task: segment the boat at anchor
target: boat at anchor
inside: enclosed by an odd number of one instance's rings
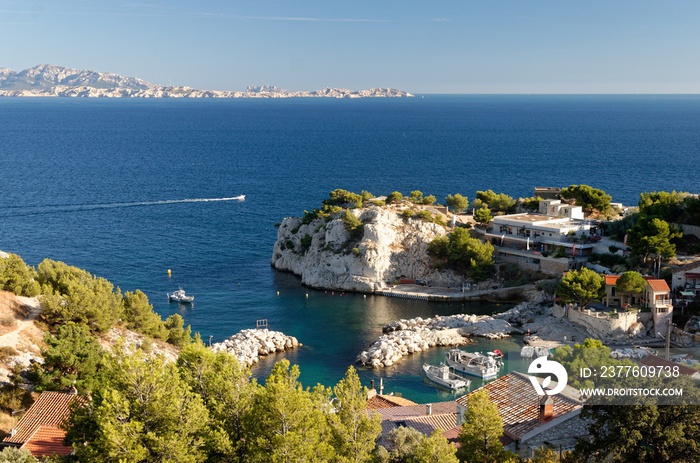
[[[439,366],[424,364],[423,369],[428,379],[434,382],[450,389],[455,390],[466,388],[470,385],[471,381],[454,374],[447,365],[442,364]]]
[[[479,352],[468,352],[458,349],[452,349],[445,354],[445,363],[456,371],[484,379],[493,378],[497,376],[500,369],[503,365],[503,356],[502,352],[498,351],[489,352],[485,355]]]
[[[172,293],[168,293],[168,298],[169,302],[190,303],[194,301],[194,296],[186,295],[185,291],[181,288]]]

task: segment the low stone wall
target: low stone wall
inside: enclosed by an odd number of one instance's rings
[[[591,311],[587,309],[583,310],[571,307],[567,312],[567,317],[569,321],[585,328],[593,336],[600,339],[626,337],[643,337],[649,329],[648,325],[651,320],[651,314],[643,312],[618,312],[615,316],[611,316],[607,313],[597,312]],[[560,314],[562,309],[558,308],[554,313]]]
[[[264,329],[246,329],[232,336],[228,339],[220,343],[215,343],[211,347],[214,352],[218,352],[225,351],[237,357],[238,361],[243,365],[247,367],[252,365],[258,362],[260,356],[265,356],[277,352],[293,349],[301,345],[296,338],[292,336],[288,336],[281,332]]]

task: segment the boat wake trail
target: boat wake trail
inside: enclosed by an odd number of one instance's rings
[[[22,216],[42,214],[47,214],[82,211],[87,211],[103,209],[150,206],[167,205],[185,203],[218,202],[227,201],[245,201],[245,194],[233,197],[207,198],[195,198],[149,201],[86,204],[51,205],[7,207],[0,215],[9,216]]]

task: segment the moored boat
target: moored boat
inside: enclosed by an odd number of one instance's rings
[[[194,296],[186,295],[185,291],[181,288],[172,293],[168,293],[169,302],[190,303],[194,301]]]
[[[431,381],[453,390],[463,389],[470,385],[470,380],[458,376],[451,372],[449,366],[442,364],[439,366],[424,364],[423,369],[426,375]]]
[[[456,371],[486,379],[496,377],[500,369],[503,365],[502,359],[503,355],[500,351],[490,352],[485,355],[478,352],[468,352],[458,349],[452,349],[445,354],[445,360],[447,365]]]

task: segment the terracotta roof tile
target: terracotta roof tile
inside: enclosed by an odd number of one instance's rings
[[[20,448],[28,450],[33,456],[38,457],[57,455],[70,455],[72,451],[71,447],[67,446],[63,443],[66,433],[63,429],[51,426],[39,426],[24,444]]]
[[[379,409],[375,411],[380,414],[383,420],[403,420],[423,416],[429,416],[427,413],[427,404],[417,404],[410,406],[401,406]],[[431,404],[432,415],[443,414],[456,413],[456,401],[449,401],[447,402],[438,402]]]
[[[476,390],[484,389],[488,391],[490,401],[496,404],[502,419],[505,433],[518,441],[524,435],[540,426],[539,417],[539,402],[540,398],[533,387],[528,376],[517,372],[511,372]],[[581,408],[582,403],[561,393],[553,396],[554,402],[554,419]],[[457,403],[466,407],[467,399],[474,391],[457,399]]]
[[[76,400],[82,401],[83,399],[74,394],[70,394],[57,392],[43,392],[22,417],[15,428],[15,434],[10,436],[5,437],[4,442],[20,444],[27,442],[40,426],[54,427],[58,428],[62,422],[68,418],[70,413],[70,405]]]
[[[402,406],[410,406],[417,405],[416,403],[407,399],[401,397],[389,395],[376,395],[368,400],[365,408],[368,410],[375,410],[385,408],[395,407]]]
[[[647,277],[644,278],[648,281],[647,282],[654,292],[658,292],[671,291],[666,281],[662,279],[658,279]]]
[[[609,286],[613,286],[616,285],[618,278],[619,280],[620,275],[605,275],[605,285]]]
[[[436,429],[440,429],[444,431],[455,427],[457,422],[456,405],[454,413],[437,414],[414,417],[404,420],[406,425],[415,429],[425,435],[431,435]]]

